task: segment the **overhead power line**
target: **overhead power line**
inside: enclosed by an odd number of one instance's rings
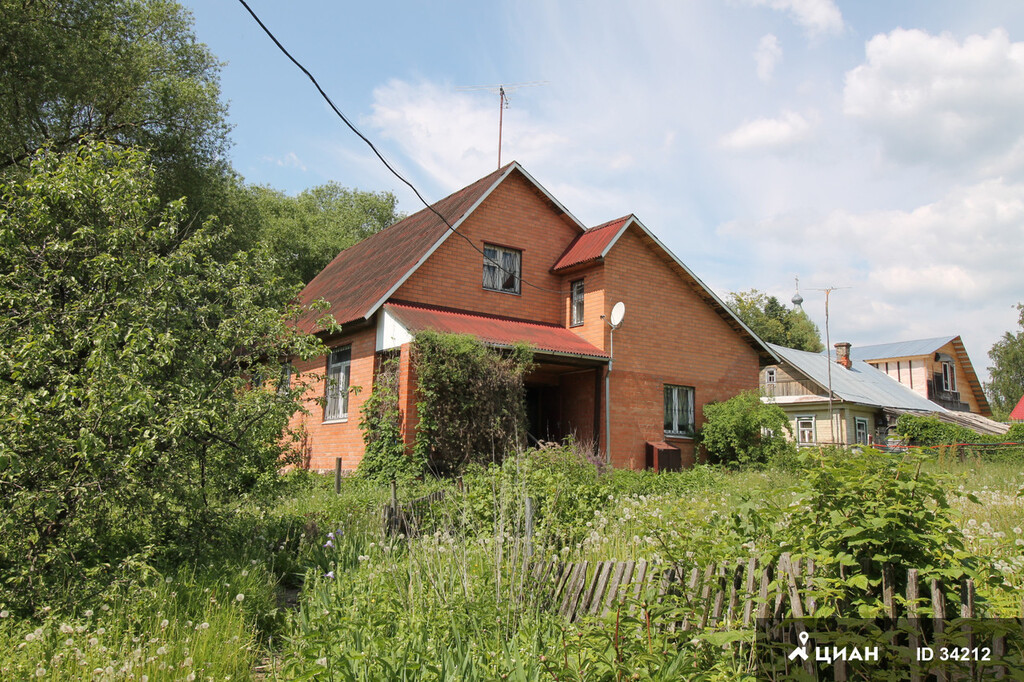
[[[370,140],[353,124],[330,98],[310,71],[289,52],[253,10],[245,0],[239,0],[240,3],[285,56],[308,77],[321,96],[348,128],[367,144],[376,156],[395,177],[411,189],[424,206],[440,219],[450,231],[460,236],[475,250],[496,267],[507,275],[515,276],[523,283],[536,289],[552,293],[567,294],[564,290],[554,290],[534,284],[522,277],[520,265],[520,273],[510,272],[495,260],[489,257],[468,237],[457,230],[446,217],[429,204],[414,185],[397,171]]]

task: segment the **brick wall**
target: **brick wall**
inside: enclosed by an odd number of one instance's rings
[[[315,401],[325,395],[326,356],[308,362],[296,361],[293,387],[297,381],[309,383],[303,403],[310,414],[296,414],[291,421],[291,428],[304,428],[306,436],[306,442],[312,453],[309,465],[312,470],[331,471],[335,468],[335,457],[341,457],[343,469],[354,470],[362,458],[364,447],[359,423],[361,407],[372,391],[373,374],[375,357],[375,330],[371,327],[329,341],[331,349],[351,344],[350,386],[347,421],[327,423],[323,422],[323,408]]]
[[[626,316],[614,339],[614,368],[611,374],[612,434],[612,462],[614,466],[640,468],[645,464],[644,442],[664,440],[664,384],[694,386],[696,428],[703,423],[702,406],[709,402],[725,400],[743,390],[758,388],[759,359],[754,349],[721,318],[694,290],[678,267],[669,263],[656,246],[636,227],[630,227],[613,247],[606,258],[604,275],[607,286],[605,295],[606,315],[617,300],[625,302]],[[681,449],[684,462],[693,462],[696,456],[691,440],[672,439],[670,443]]]
[[[394,299],[558,324],[564,321],[563,277],[549,273],[550,269],[579,231],[568,219],[552,210],[552,204],[518,173],[513,173],[485,199],[458,230],[482,250],[485,243],[522,250],[522,277],[543,290],[522,283],[520,295],[482,289],[483,256],[460,237],[453,235],[395,292]]]

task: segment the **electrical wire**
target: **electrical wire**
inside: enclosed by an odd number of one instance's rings
[[[448,230],[460,236],[474,249],[501,271],[516,278],[523,283],[538,290],[565,295],[570,292],[561,289],[555,290],[534,284],[523,278],[521,272],[518,275],[505,269],[500,263],[491,258],[468,237],[457,230],[442,214],[429,204],[414,185],[397,171],[370,140],[352,123],[331,99],[308,69],[291,54],[258,16],[245,0],[239,0],[240,3],[284,55],[307,76],[322,97],[345,125],[363,141],[390,172],[399,180],[411,189],[424,206],[434,214],[444,223]]]

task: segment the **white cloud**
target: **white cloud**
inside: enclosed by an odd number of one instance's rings
[[[792,111],[784,111],[779,118],[760,118],[746,122],[722,138],[722,145],[729,149],[739,151],[764,150],[775,151],[788,149],[806,140],[813,130],[813,124],[800,114]]]
[[[773,73],[776,66],[781,59],[783,52],[777,37],[772,34],[767,34],[761,38],[755,51],[754,55],[758,77],[762,82],[769,82],[772,78]]]
[[[845,74],[844,111],[880,139],[884,152],[899,162],[954,168],[960,174],[966,167],[982,175],[1020,170],[1024,159],[1024,43],[1011,43],[1005,30],[994,30],[987,36],[971,35],[961,42],[948,33],[935,36],[920,30],[897,29],[887,34],[876,35],[866,44],[866,62]]]
[[[745,244],[770,265],[771,276],[798,272],[807,310],[821,326],[822,297],[812,292],[815,287],[835,286],[850,287],[833,294],[833,342],[845,337],[865,344],[962,333],[969,348],[977,370],[983,371],[988,344],[1009,327],[1009,302],[1020,300],[1024,284],[1024,183],[995,179],[956,189],[935,202],[910,210],[852,212],[838,210],[817,218],[790,214],[755,223],[731,223],[718,228],[718,236],[732,242]],[[788,299],[792,292],[783,277],[772,292]]]
[[[788,12],[794,21],[803,28],[809,35],[814,36],[829,33],[835,34],[841,32],[844,26],[844,22],[840,11],[833,0],[749,0],[754,6],[767,6],[774,10]]]
[[[308,169],[305,164],[294,151],[290,151],[282,157],[263,156],[262,159],[279,167],[290,168],[294,168],[304,172]]]
[[[488,173],[497,167],[498,102],[496,93],[493,98],[485,94],[461,92],[456,89],[424,81],[415,84],[393,79],[374,90],[372,112],[367,120],[383,137],[394,141],[405,155],[448,190],[454,190]],[[526,157],[537,160],[559,153],[566,143],[562,137],[533,122],[524,110],[510,108],[504,112],[502,163]]]

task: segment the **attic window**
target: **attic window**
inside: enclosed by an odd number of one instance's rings
[[[944,361],[942,364],[942,376],[943,390],[949,392],[956,391],[955,367],[954,367],[953,363]]]
[[[483,288],[489,290],[516,294],[520,294],[521,262],[521,251],[508,248],[484,244],[483,278]]]

